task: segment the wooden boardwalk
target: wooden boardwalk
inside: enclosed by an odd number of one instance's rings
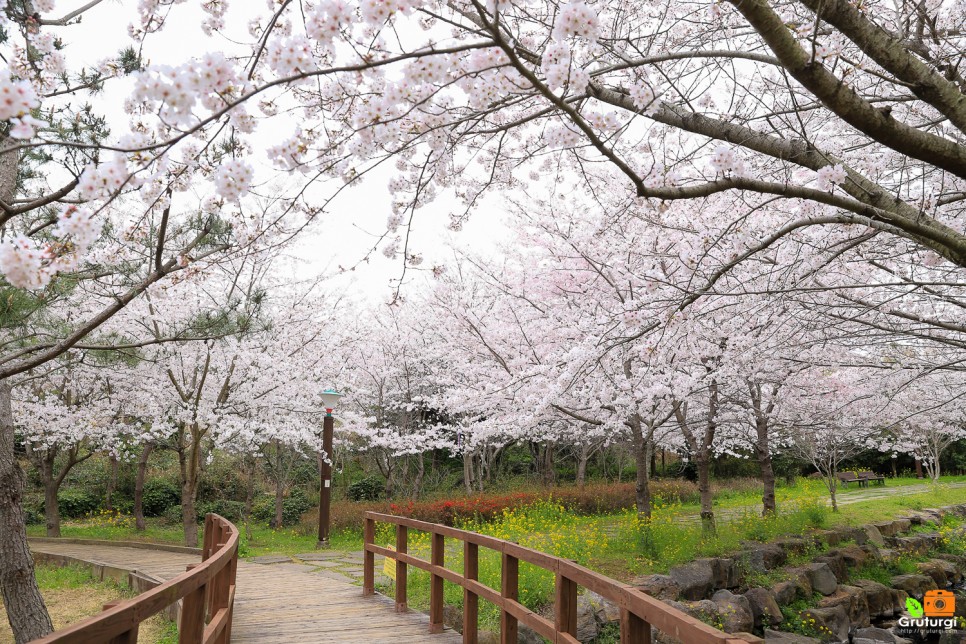
[[[461,636],[449,630],[441,634],[429,635],[428,617],[418,612],[395,613],[393,600],[382,596],[362,597],[362,587],[318,574],[279,566],[268,566],[239,560],[237,572],[237,586],[232,632],[232,644],[281,643],[365,642],[369,644],[384,643],[427,642],[434,644],[454,644],[462,641]],[[162,580],[167,580],[185,571],[186,565],[200,562],[200,556],[148,549],[65,543],[31,542],[32,551],[66,556],[128,570],[137,570]]]

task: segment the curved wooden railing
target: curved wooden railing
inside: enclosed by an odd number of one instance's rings
[[[230,640],[237,566],[239,533],[237,527],[222,517],[214,514],[207,514],[205,521],[202,563],[189,565],[186,572],[129,600],[108,604],[102,613],[35,641],[31,644],[132,644],[137,642],[140,623],[178,601],[183,600],[179,630],[179,644],[228,644]]]
[[[378,554],[396,560],[395,602],[397,612],[407,611],[407,567],[412,566],[430,572],[430,633],[443,631],[443,582],[448,581],[462,587],[464,592],[463,643],[470,644],[478,643],[478,602],[481,597],[500,608],[500,641],[504,644],[517,644],[519,624],[524,624],[552,643],[576,644],[578,587],[595,592],[620,607],[620,642],[636,644],[650,644],[652,626],[686,644],[744,644],[762,641],[757,637],[724,633],[634,588],[572,562],[503,540],[442,525],[386,514],[366,512],[364,530],[365,541],[363,595],[374,595],[374,555]],[[554,621],[531,611],[518,601],[518,573],[521,560],[556,574]],[[497,590],[478,582],[480,546],[501,553],[501,588]],[[463,575],[444,567],[445,537],[461,540],[464,546]],[[430,534],[430,562],[408,554],[408,528]],[[396,525],[396,550],[375,545],[375,525],[377,521]]]

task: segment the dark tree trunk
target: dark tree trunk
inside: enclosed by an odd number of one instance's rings
[[[116,455],[112,453],[110,456],[110,469],[105,496],[105,508],[109,511],[113,511],[113,496],[117,483],[119,464],[119,460]]]
[[[7,616],[16,644],[22,644],[45,636],[53,631],[53,626],[35,579],[33,560],[28,548],[26,536],[25,517],[22,506],[25,477],[14,455],[14,429],[11,405],[11,387],[7,381],[0,381],[0,587]]]
[[[274,518],[272,522],[272,527],[276,529],[282,528],[283,524],[284,498],[284,487],[281,480],[276,480],[275,491],[275,498],[274,507],[275,511]]]
[[[586,472],[591,453],[590,446],[582,442],[579,446],[577,456],[576,483],[579,489],[584,489],[586,481]]]
[[[412,492],[411,496],[413,500],[417,500],[421,494],[422,489],[425,476],[425,470],[424,453],[421,452],[415,456],[417,469],[412,486]]]
[[[695,463],[697,470],[701,510],[700,516],[704,533],[713,534],[716,529],[713,508],[713,497],[711,488],[710,465],[709,453],[707,449],[701,449],[694,456]]]
[[[651,518],[651,498],[649,486],[649,453],[647,437],[643,433],[643,426],[639,417],[635,415],[629,422],[633,436],[632,440],[637,470],[635,492],[636,509],[639,517],[647,519]]]
[[[60,523],[60,515],[58,501],[58,496],[59,482],[55,479],[47,479],[45,474],[44,486],[45,508],[46,532],[46,536],[56,538],[61,536]]]
[[[137,467],[134,494],[134,513],[137,531],[142,531],[146,530],[146,524],[143,507],[143,496],[146,479],[147,468],[150,456],[155,447],[154,443],[146,443],[138,460]]]
[[[183,530],[185,545],[191,547],[196,547],[198,543],[198,525],[196,509],[196,502],[200,471],[200,439],[194,427],[184,428],[189,434],[189,441],[179,453],[179,463],[181,475],[181,493]]]
[[[471,451],[464,451],[463,456],[463,472],[464,488],[467,495],[471,495],[473,491],[473,483],[474,479],[473,466],[473,456]]]
[[[769,453],[765,452],[759,454],[759,462],[763,485],[763,494],[762,498],[763,506],[763,516],[774,515],[777,513],[777,507],[775,487],[776,483],[774,471],[771,457]]]

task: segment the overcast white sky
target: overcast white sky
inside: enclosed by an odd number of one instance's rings
[[[308,278],[323,273],[335,275],[340,267],[357,267],[350,273],[334,277],[330,282],[334,290],[348,290],[359,297],[375,302],[389,299],[403,268],[401,259],[389,260],[379,252],[371,253],[368,261],[363,261],[384,228],[390,211],[390,198],[386,185],[392,169],[388,166],[342,194],[321,223],[303,234],[291,248],[292,261],[290,269],[293,277]],[[447,230],[448,212],[461,206],[444,194],[437,201],[417,213],[410,238],[410,250],[424,256],[422,268],[428,270],[435,264],[448,262],[452,257],[451,245],[471,246],[477,252],[491,252],[508,234],[499,197],[491,197],[460,233]],[[85,14],[82,25],[60,28],[70,67],[75,69],[82,64],[94,64],[113,55],[132,42],[128,37],[128,25],[137,21],[137,0],[108,0]],[[222,50],[228,55],[246,52],[221,36],[207,36],[201,29],[202,15],[198,0],[188,0],[185,5],[173,6],[166,31],[148,38],[143,57],[147,63],[176,65],[211,50]],[[247,22],[255,16],[268,14],[265,0],[233,0],[226,18],[229,30],[247,34]],[[125,96],[131,84],[127,81],[112,82],[107,93],[113,101],[100,107],[107,113],[116,136],[126,131],[127,118],[115,100],[121,87]],[[263,122],[254,140],[270,144],[293,133],[294,124],[271,131]],[[84,4],[87,0],[58,0],[52,15],[58,17]],[[256,149],[253,165],[268,169],[270,165],[262,151]],[[407,281],[420,279],[418,271],[407,273]]]

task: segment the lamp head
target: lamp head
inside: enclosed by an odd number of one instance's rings
[[[323,405],[326,410],[327,414],[331,415],[332,412],[342,395],[333,389],[329,388],[322,392],[321,396]]]

